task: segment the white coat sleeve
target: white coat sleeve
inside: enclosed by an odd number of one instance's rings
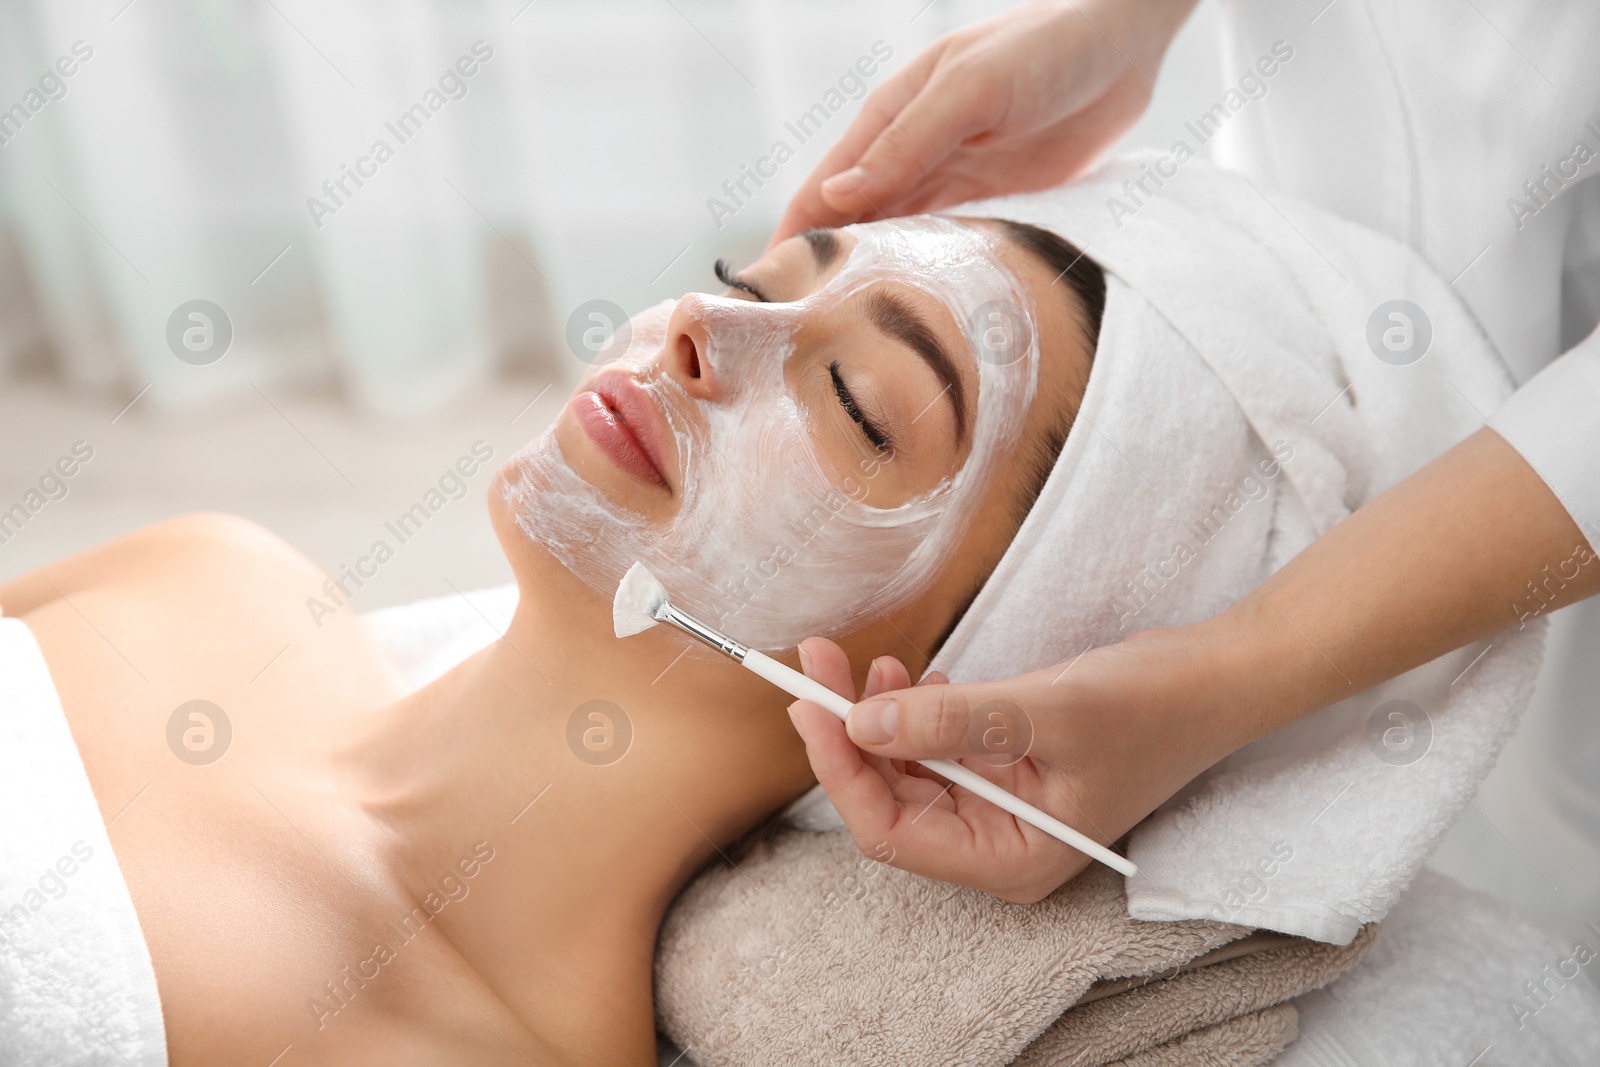
[[[1538,473],[1570,513],[1594,549],[1600,552],[1600,329],[1533,376],[1498,409],[1489,423]]]

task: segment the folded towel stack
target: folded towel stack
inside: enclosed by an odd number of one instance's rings
[[[1034,1067],[1208,1063],[1242,1066],[1267,1063],[1295,1036],[1296,1016],[1287,1000],[1334,980],[1364,955],[1379,931],[1369,924],[1345,947],[1208,920],[1144,922],[1128,918],[1122,878],[1095,867],[1036,906],[1009,905],[980,892],[929,881],[859,855],[849,837],[788,829],[752,845],[736,868],[716,867],[695,880],[666,919],[657,953],[658,1014],[666,1033],[702,1067],[816,1064],[948,1063]]]

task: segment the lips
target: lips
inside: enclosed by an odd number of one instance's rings
[[[576,394],[570,403],[576,419],[587,435],[617,467],[644,483],[671,489],[665,474],[668,466],[664,445],[666,432],[660,412],[648,396],[628,374],[620,372],[607,372],[596,378],[588,390]]]

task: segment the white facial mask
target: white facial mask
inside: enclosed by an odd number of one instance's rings
[[[675,435],[683,472],[680,506],[669,522],[652,522],[608,497],[569,466],[550,430],[516,455],[503,486],[521,529],[610,602],[622,574],[638,559],[663,582],[676,604],[752,647],[783,651],[810,635],[838,636],[896,611],[926,591],[959,539],[1001,457],[1017,439],[1036,388],[1038,334],[1033,306],[1023,286],[999,260],[990,234],[934,215],[848,227],[857,242],[836,277],[802,301],[768,304],[698,295],[709,340],[700,356],[719,383],[717,402],[693,398],[651,359],[663,344],[672,301],[635,316],[628,355],[614,364],[635,374]],[[933,295],[966,330],[969,352],[952,352],[959,365],[977,357],[978,393],[968,455],[960,470],[917,498],[892,508],[871,507],[861,499],[890,456],[865,458],[856,470],[834,473],[814,448],[804,412],[784,380],[796,333],[808,316],[888,279]]]

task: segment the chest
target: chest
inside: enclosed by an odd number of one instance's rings
[[[172,1063],[270,1061],[291,1043],[348,1062],[414,1028],[429,1015],[417,1005],[453,966],[447,942],[408,915],[412,912],[372,870],[373,831],[344,801],[330,754],[346,718],[399,695],[387,664],[351,620],[330,619],[317,629],[284,588],[293,578],[259,562],[250,578],[221,597],[209,577],[166,574],[159,581],[110,583],[44,605],[26,616],[47,662],[145,935],[160,989]]]

